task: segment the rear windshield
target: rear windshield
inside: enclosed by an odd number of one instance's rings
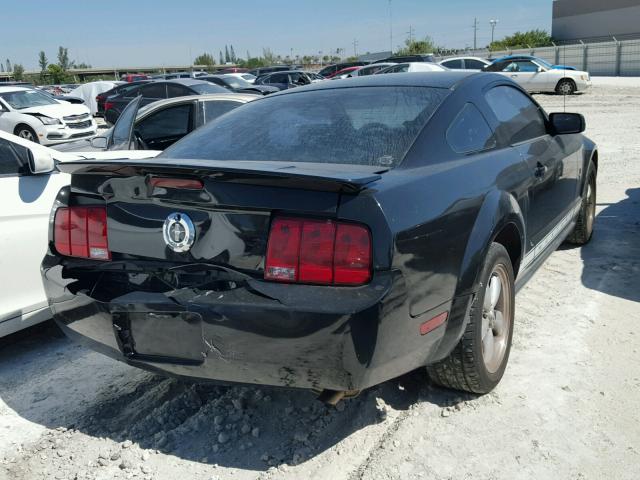
[[[448,94],[448,90],[428,87],[362,87],[306,91],[268,97],[248,104],[199,129],[167,149],[161,156],[166,158],[333,163],[393,167],[399,164],[432,114]]]

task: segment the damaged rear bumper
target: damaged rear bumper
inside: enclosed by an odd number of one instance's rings
[[[141,269],[139,261],[129,268],[126,263],[105,265],[94,262],[63,259],[49,255],[44,260],[42,270],[45,287],[56,321],[68,336],[97,351],[135,366],[172,375],[223,381],[302,388],[340,390],[359,390],[377,384],[426,364],[437,355],[448,328],[440,328],[423,337],[419,332],[419,324],[430,314],[450,309],[451,303],[439,306],[417,319],[410,316],[403,277],[397,272],[379,272],[369,285],[354,288],[275,284],[212,268],[196,281],[188,272],[179,274],[180,278],[168,279],[166,263],[156,276],[153,265]]]

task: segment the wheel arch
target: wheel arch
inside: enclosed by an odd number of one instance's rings
[[[517,277],[524,251],[526,232],[524,216],[518,203],[513,195],[507,192],[495,190],[487,195],[478,213],[467,244],[460,271],[456,295],[466,295],[477,291],[480,273],[490,245],[494,242],[502,244],[507,251],[511,259],[514,273]]]
[[[572,78],[571,77],[563,76],[558,80],[555,87],[556,92],[560,83],[566,80],[571,82],[576,90],[577,90],[577,85],[576,81]]]

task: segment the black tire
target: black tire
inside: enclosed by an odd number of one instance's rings
[[[29,140],[35,143],[40,143],[36,133],[31,127],[25,124],[19,124],[14,130],[14,134],[24,139]]]
[[[562,95],[571,95],[575,93],[577,89],[576,85],[574,81],[570,79],[563,79],[558,82],[555,90],[557,94]]]
[[[514,317],[515,296],[513,268],[507,251],[501,244],[491,243],[480,277],[481,286],[470,310],[467,326],[460,341],[448,357],[435,364],[427,366],[427,371],[432,381],[440,386],[480,394],[488,393],[498,384],[502,377],[507,364],[512,341]],[[505,284],[502,289],[498,303],[502,303],[504,314],[502,318],[506,329],[500,337],[502,352],[501,357],[494,359],[493,368],[487,365],[484,354],[483,339],[483,320],[492,326],[484,333],[496,337],[492,319],[488,321],[485,309],[485,296],[490,289],[489,282],[497,274]],[[491,315],[495,315],[498,309],[497,303]]]
[[[594,223],[595,219],[596,193],[596,173],[594,164],[590,161],[587,172],[587,182],[585,186],[582,203],[576,222],[574,229],[567,238],[567,242],[577,245],[583,245],[589,242],[593,234]]]

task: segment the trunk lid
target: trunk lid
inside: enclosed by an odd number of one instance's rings
[[[259,276],[263,270],[271,218],[274,213],[286,215],[299,214],[310,216],[336,218],[342,194],[355,194],[381,178],[384,169],[377,167],[283,162],[181,160],[171,159],[171,163],[161,163],[162,159],[132,160],[118,160],[65,162],[57,165],[61,171],[72,174],[72,201],[79,203],[95,203],[99,196],[107,203],[108,243],[114,261],[144,260],[167,261],[183,264],[202,264],[219,265]],[[188,251],[177,251],[166,238],[168,217],[175,213],[188,217],[193,229],[194,239]],[[202,189],[154,187],[156,179],[202,180]]]

